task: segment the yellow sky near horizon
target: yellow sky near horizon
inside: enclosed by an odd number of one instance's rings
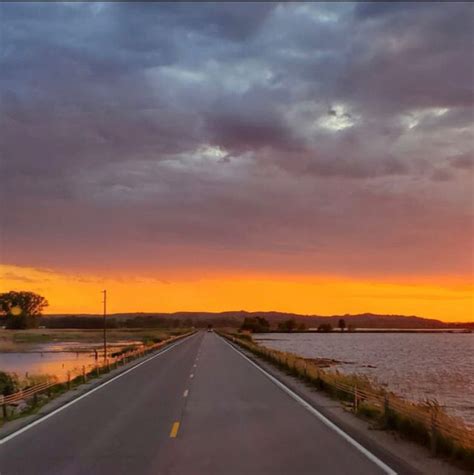
[[[31,290],[44,295],[51,304],[45,313],[101,313],[102,288],[108,289],[108,309],[110,313],[129,312],[219,311],[232,310],[265,311],[276,311],[323,315],[372,312],[372,313],[414,315],[430,318],[437,318],[449,322],[465,322],[474,321],[474,293],[471,283],[454,279],[444,280],[442,284],[431,279],[424,282],[411,280],[404,283],[319,276],[264,276],[254,275],[178,278],[168,281],[150,278],[130,277],[103,277],[88,275],[71,275],[24,267],[0,265],[0,291],[17,290]]]

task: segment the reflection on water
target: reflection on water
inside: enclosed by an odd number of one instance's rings
[[[14,352],[0,353],[0,371],[15,373],[21,378],[28,376],[44,374],[57,376],[61,380],[66,378],[68,370],[73,374],[77,370],[79,373],[84,365],[86,370],[92,368],[95,364],[100,363],[103,356],[103,351],[101,346],[96,343],[85,343],[65,342],[56,342],[52,343],[31,346],[24,352]],[[140,341],[120,341],[108,345],[108,355],[126,346],[135,345],[141,345]],[[97,360],[96,355],[95,350],[97,350]]]
[[[413,400],[437,399],[448,411],[464,418],[469,424],[474,425],[474,334],[411,334],[389,333],[380,334],[354,333],[339,334],[335,332],[328,334],[311,333],[293,334],[263,334],[253,336],[257,340],[263,340],[261,344],[278,350],[287,351],[309,358],[330,358],[343,362],[332,368],[344,372],[362,373],[387,386],[396,393]]]
[[[73,342],[54,342],[36,345],[27,351],[44,352],[67,352],[69,351],[75,353],[79,351],[92,351],[95,349],[99,351],[103,350],[102,343],[92,342],[80,342],[80,343],[72,341]],[[119,348],[132,345],[140,345],[143,343],[137,340],[119,340],[112,343],[108,343],[108,349],[115,351]]]
[[[36,375],[43,374],[54,375],[61,379],[65,378],[68,371],[81,370],[83,365],[88,368],[96,363],[94,353],[78,353],[66,352],[56,353],[50,352],[48,353],[0,353],[0,370],[15,373],[21,378],[28,375]]]

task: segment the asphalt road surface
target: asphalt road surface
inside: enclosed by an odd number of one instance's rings
[[[201,332],[177,343],[176,345],[32,427],[0,444],[0,474],[84,474],[154,474],[210,475],[215,474],[359,474],[364,475],[394,473],[378,459],[374,460],[335,430],[327,426],[306,408],[283,390],[215,333]]]

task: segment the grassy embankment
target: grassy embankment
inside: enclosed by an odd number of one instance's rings
[[[414,403],[407,401],[377,385],[365,376],[356,374],[343,374],[336,371],[325,370],[316,360],[309,360],[294,354],[271,349],[258,345],[248,334],[228,333],[221,334],[240,346],[312,386],[327,393],[331,397],[341,401],[346,408],[350,408],[356,415],[370,421],[376,429],[393,430],[408,439],[430,448],[433,455],[442,456],[470,470],[474,470],[474,433],[460,419],[450,416],[434,401],[427,401],[423,403]]]
[[[20,411],[14,411],[7,405],[0,406],[0,426],[7,421],[36,413],[41,407],[52,399],[93,379],[133,360],[154,351],[164,345],[189,333],[191,329],[124,329],[108,331],[108,339],[110,343],[127,341],[134,342],[140,341],[141,345],[134,344],[126,345],[119,350],[111,354],[112,359],[98,364],[92,370],[71,376],[70,381],[59,381],[52,375],[30,375],[26,378],[20,379],[15,375],[4,373],[0,370],[0,395],[8,396],[21,390],[25,391],[34,386],[45,383],[50,383],[49,387],[25,401],[25,407]],[[100,343],[102,338],[102,332],[98,330],[54,330],[37,329],[33,330],[0,330],[0,351],[27,351],[31,344],[61,342],[76,342],[79,347],[81,343]]]

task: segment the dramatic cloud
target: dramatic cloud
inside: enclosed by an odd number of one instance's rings
[[[277,272],[379,276],[410,275],[470,275],[472,271],[472,193],[474,72],[472,58],[474,5],[466,3],[271,4],[95,3],[34,3],[0,5],[2,35],[0,60],[1,166],[1,258],[6,264],[83,271],[127,271],[159,276],[168,272]]]

